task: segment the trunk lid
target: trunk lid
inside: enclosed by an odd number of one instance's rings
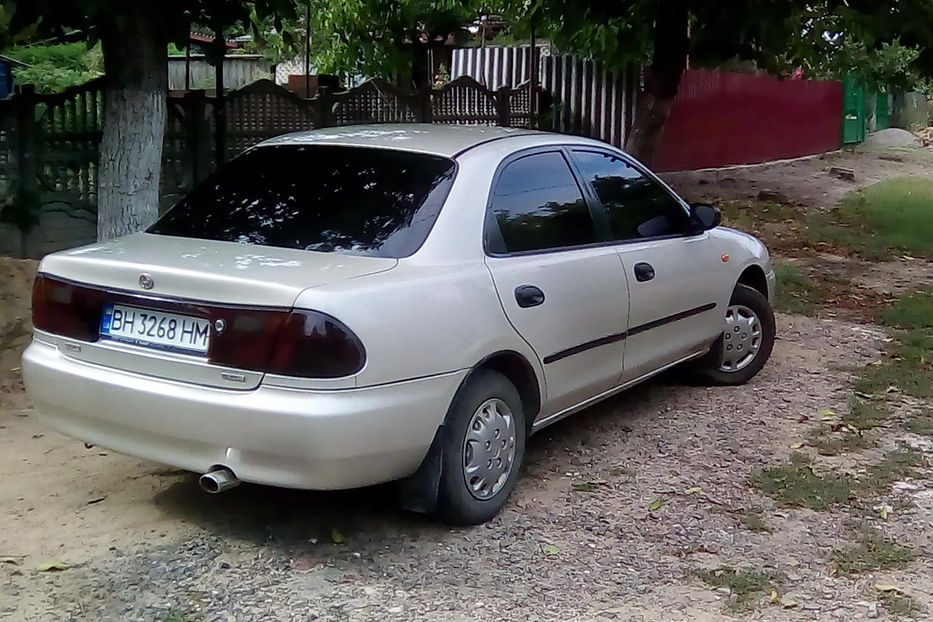
[[[52,331],[54,342],[63,356],[125,371],[179,381],[235,390],[249,390],[259,385],[264,373],[210,363],[208,354],[186,353],[161,349],[149,343],[133,343],[96,336],[109,304],[146,310],[151,309],[187,318],[200,318],[211,327],[218,317],[226,317],[228,328],[221,334],[208,329],[211,343],[223,347],[239,329],[248,330],[247,324],[272,326],[288,312],[255,307],[289,309],[304,289],[390,270],[397,265],[397,259],[355,256],[139,233],[114,240],[46,256],[39,270],[78,293],[75,300],[58,309],[63,313],[77,315],[84,328],[81,339]],[[259,353],[272,347],[277,329],[257,329],[245,350]],[[144,288],[142,282],[151,282],[151,287]]]
[[[385,271],[397,266],[397,259],[347,255],[139,233],[133,235],[48,256],[42,262],[40,270],[59,277],[91,285],[154,296],[173,297],[199,301],[256,306],[290,307],[300,292],[307,288]],[[145,290],[139,282],[143,273],[151,277],[152,287]]]

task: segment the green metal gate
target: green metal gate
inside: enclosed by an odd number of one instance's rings
[[[865,89],[858,83],[854,77],[848,75],[843,78],[843,116],[842,139],[843,144],[850,144],[862,142],[865,137]]]

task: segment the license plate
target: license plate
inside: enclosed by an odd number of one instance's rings
[[[108,338],[147,347],[203,353],[208,349],[210,324],[209,320],[156,311],[116,305],[108,305],[104,309],[100,330],[101,335]]]

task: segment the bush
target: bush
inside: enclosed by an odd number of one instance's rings
[[[33,84],[39,93],[50,93],[59,92],[69,87],[82,84],[101,75],[103,71],[103,59],[100,45],[89,48],[84,41],[66,44],[23,46],[7,49],[3,54],[26,64],[27,67],[14,67],[14,76],[17,84]]]

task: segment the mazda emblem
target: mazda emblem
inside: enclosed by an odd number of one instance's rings
[[[144,273],[139,276],[139,284],[143,289],[148,290],[152,289],[154,285],[154,281],[150,275],[146,273]]]

